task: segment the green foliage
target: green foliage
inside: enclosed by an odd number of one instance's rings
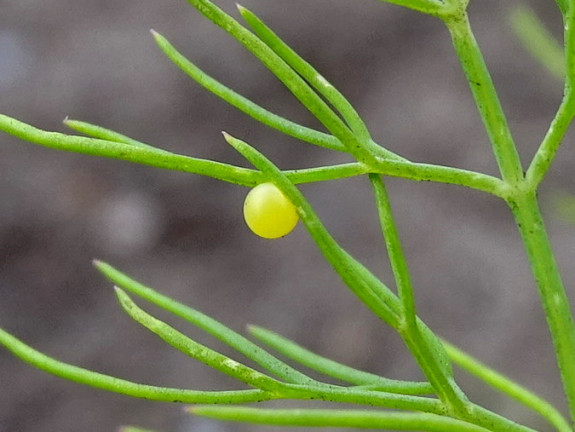
[[[132,426],[124,426],[119,429],[118,432],[155,432],[147,429],[144,429]]]
[[[543,66],[553,75],[562,81],[565,76],[565,57],[563,48],[544,25],[534,12],[526,6],[520,5],[513,9],[510,16],[510,22],[513,29],[525,47],[533,56]]]
[[[115,285],[117,298],[126,314],[173,347],[246,385],[243,391],[199,391],[151,386],[120,379],[63,363],[33,349],[5,331],[0,329],[0,343],[21,359],[45,371],[90,386],[135,397],[164,401],[214,405],[192,407],[192,414],[221,419],[274,425],[331,426],[400,430],[526,432],[531,430],[472,403],[455,382],[453,363],[541,415],[560,432],[572,431],[575,418],[575,331],[572,314],[535,196],[575,115],[575,98],[572,84],[575,77],[575,8],[572,0],[556,0],[565,22],[565,57],[540,55],[552,45],[534,16],[522,8],[512,17],[515,28],[537,57],[557,72],[560,68],[565,80],[564,98],[525,174],[500,101],[467,18],[467,0],[385,0],[439,18],[445,23],[489,137],[501,178],[451,167],[412,162],[374,142],[363,119],[344,96],[252,12],[239,5],[239,12],[251,31],[208,0],[188,0],[200,13],[227,32],[262,62],[321,123],[328,132],[310,129],[270,112],[212,78],[179,53],[165,37],[152,31],[159,48],[183,71],[202,86],[262,124],[315,146],[348,154],[353,161],[347,164],[283,171],[250,144],[224,132],[224,139],[255,168],[249,169],[172,153],[89,123],[66,119],[65,124],[85,136],[43,131],[4,115],[0,115],[0,130],[27,141],[52,148],[129,161],[161,168],[199,174],[247,187],[271,181],[290,200],[313,241],[345,285],[380,319],[398,333],[425,375],[426,382],[394,380],[355,369],[320,356],[268,330],[253,325],[248,332],[263,345],[293,360],[297,367],[290,366],[265,349],[221,323],[138,282],[105,263],[96,260],[95,267]],[[492,194],[507,203],[519,229],[539,291],[556,354],[572,425],[550,403],[442,340],[418,317],[407,260],[404,255],[384,180],[388,176],[420,181],[433,181],[463,186]],[[304,182],[326,181],[360,175],[369,177],[395,282],[395,291],[383,283],[335,240],[296,185]],[[258,370],[197,342],[145,311],[132,299],[132,295],[161,308],[219,339],[258,366]],[[369,410],[268,409],[218,406],[280,399],[316,400],[376,407]],[[327,379],[313,379],[298,369],[302,366],[313,368]],[[123,431],[139,431],[128,426]]]

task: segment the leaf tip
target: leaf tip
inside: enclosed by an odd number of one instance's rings
[[[105,269],[108,264],[100,259],[95,258],[93,259],[92,260],[92,264],[97,270],[101,272],[105,272]]]
[[[164,40],[164,38],[160,33],[153,29],[149,29],[150,32],[153,37],[158,43]]]
[[[221,133],[228,144],[235,148],[236,147],[237,139],[228,133],[224,131],[221,132]]]
[[[113,287],[117,299],[122,308],[130,315],[131,315],[131,311],[134,309],[135,305],[134,303],[127,293],[119,287],[115,285]]]
[[[192,414],[196,414],[195,413],[197,407],[193,405],[189,406],[187,406],[183,408],[184,412]]]

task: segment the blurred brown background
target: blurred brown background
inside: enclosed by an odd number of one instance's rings
[[[395,378],[422,378],[397,337],[350,294],[326,264],[302,227],[281,241],[265,241],[249,233],[240,215],[246,189],[206,178],[45,149],[0,134],[0,325],[54,357],[113,375],[147,383],[201,389],[237,388],[237,384],[167,347],[124,315],[116,303],[110,284],[91,268],[91,258],[98,257],[242,332],[246,323],[263,325],[342,362]],[[348,161],[345,156],[303,144],[260,125],[193,83],[164,57],[147,32],[151,27],[167,36],[181,51],[219,80],[266,107],[311,127],[318,125],[268,72],[235,42],[182,1],[130,0],[0,0],[0,111],[45,129],[63,131],[64,116],[99,124],[172,151],[237,164],[246,164],[222,141],[221,129],[250,142],[287,169]],[[367,121],[376,140],[412,160],[445,164],[497,174],[489,144],[441,22],[379,1],[314,0],[267,1],[245,0],[244,5],[258,14],[348,96]],[[452,186],[389,179],[388,183],[412,272],[421,316],[439,333],[563,407],[555,364],[534,285],[510,213],[502,202],[479,193]],[[187,416],[179,406],[132,399],[69,383],[33,369],[0,348],[0,432],[112,432],[120,424],[135,424],[165,432],[262,431],[278,429],[212,422]],[[523,51],[506,22],[514,1],[471,1],[470,16],[525,162],[531,156],[561,98],[561,85]],[[367,180],[355,179],[301,187],[338,240],[386,281],[392,284]],[[540,195],[565,280],[572,298],[575,275],[572,263],[575,228],[557,217],[550,199],[558,190],[574,191],[573,169],[575,162],[568,140]],[[461,374],[461,383],[472,399],[545,431],[550,428],[541,420]],[[553,0],[530,2],[560,36],[560,19]],[[197,338],[225,352],[230,351],[193,329],[181,326]],[[237,16],[233,1],[219,0],[218,4]]]

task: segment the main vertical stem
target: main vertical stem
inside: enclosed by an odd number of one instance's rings
[[[466,12],[443,19],[451,35],[454,48],[459,59],[492,145],[493,151],[503,179],[511,185],[516,184],[522,180],[523,174],[520,160],[504,113],[495,88],[479,47],[471,29]]]
[[[503,180],[515,191],[515,195],[509,202],[519,228],[535,278],[550,331],[567,400],[572,423],[575,427],[575,330],[570,306],[544,225],[536,198],[535,185],[529,186],[524,176],[520,160],[503,111],[492,81],[479,48],[471,30],[466,12],[443,17],[451,35],[454,47],[459,58],[489,136],[492,146]],[[548,160],[541,164],[537,163],[532,171],[544,173]],[[555,150],[559,140],[550,140],[550,151]],[[566,33],[570,41],[573,34],[572,29],[567,27]],[[571,15],[566,26],[575,22]],[[573,54],[568,51],[568,56],[573,64]],[[535,182],[541,180],[531,173],[528,180],[535,176]],[[539,151],[550,160],[552,155]],[[567,47],[572,47],[575,42],[571,41]]]
[[[513,213],[527,252],[528,257],[536,282],[552,339],[565,394],[566,394],[572,425],[575,431],[575,328],[570,304],[559,271],[544,224],[538,204],[535,192],[528,192],[510,201],[510,206]]]

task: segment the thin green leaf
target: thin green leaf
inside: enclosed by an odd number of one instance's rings
[[[260,18],[243,6],[237,5],[240,12],[244,18],[260,38],[290,66],[299,74],[340,113],[348,125],[360,139],[375,154],[387,160],[407,161],[406,159],[372,141],[368,128],[353,106],[340,91],[336,88],[309,63],[302,58],[266,25]]]
[[[292,397],[313,399],[318,398],[343,402],[353,402],[381,406],[387,406],[402,409],[414,409],[441,412],[442,408],[438,401],[432,399],[347,389],[327,388],[303,386],[295,387],[289,385],[283,390],[284,394],[267,392],[259,390],[225,391],[199,391],[152,386],[129,381],[85,369],[56,360],[31,348],[4,330],[0,329],[0,343],[19,358],[37,368],[52,374],[84,385],[134,397],[160,401],[197,404],[228,404],[245,403]]]
[[[370,143],[360,141],[345,124],[341,119],[313,89],[288,65],[263,42],[255,35],[218,7],[208,0],[188,0],[188,2],[207,18],[213,22],[237,40],[267,67],[322,124],[327,128],[329,132],[340,140],[344,145],[349,153],[361,162],[368,163],[374,160],[374,155],[367,147]]]
[[[545,136],[531,162],[526,173],[526,185],[532,190],[536,190],[543,179],[548,172],[567,133],[575,116],[575,93],[571,93],[570,97],[565,97],[560,105],[556,114],[551,123]]]
[[[144,148],[152,149],[156,151],[166,151],[164,150],[131,138],[119,133],[106,128],[81,121],[66,118],[63,122],[66,126],[83,134],[94,138],[126,144]]]
[[[188,409],[192,414],[222,420],[246,422],[256,424],[262,424],[282,426],[319,427],[338,427],[401,430],[412,430],[436,432],[489,432],[489,429],[451,418],[434,414],[422,413],[405,413],[374,411],[356,410],[285,409],[269,409],[233,407],[196,406]]]
[[[104,140],[44,131],[10,117],[0,114],[0,130],[29,142],[55,149],[127,161],[154,167],[197,174],[248,187],[253,187],[266,179],[259,171],[218,162],[171,153],[162,150],[145,148]],[[454,168],[423,164],[417,164],[400,160],[378,159],[374,167],[369,168],[359,163],[343,164],[334,166],[284,171],[286,176],[295,184],[322,181],[361,175],[371,171],[390,176],[422,181],[434,181],[461,185],[488,192],[504,198],[509,192],[502,181],[494,177]]]
[[[253,187],[261,181],[261,174],[255,171],[227,164],[170,153],[163,151],[92,138],[68,135],[60,133],[44,131],[4,115],[0,115],[0,130],[29,142],[60,150],[129,161],[155,167],[204,175],[232,183]]]
[[[552,121],[546,134],[527,171],[526,178],[531,190],[535,191],[538,186],[548,171],[575,117],[575,5],[572,1],[567,7],[568,11],[565,15],[564,20],[564,29],[565,75],[564,96],[556,114]],[[575,419],[575,390],[573,390],[570,399],[570,410],[572,415],[572,419]]]
[[[387,394],[387,397],[392,396],[398,398],[416,400],[419,402],[404,404],[398,404],[396,407],[400,409],[410,409],[406,407],[412,405],[412,410],[425,411],[426,415],[432,415],[449,421],[453,420],[460,425],[467,425],[470,427],[479,427],[481,430],[507,432],[536,432],[535,430],[515,423],[476,405],[472,405],[474,412],[473,418],[466,420],[468,421],[457,420],[446,416],[444,409],[438,401],[414,396],[406,396]],[[370,411],[356,410],[352,412],[360,414],[365,412],[382,415],[388,414],[384,411]],[[390,404],[382,404],[363,402],[376,406],[390,407]],[[284,410],[293,413],[309,410]],[[426,430],[425,428],[421,428],[411,425],[415,430]],[[395,413],[392,414],[407,415],[417,415],[409,413]],[[378,428],[375,424],[371,427],[366,423],[365,427],[372,428]],[[337,410],[337,412],[349,412],[344,410]],[[204,407],[208,410],[215,407]],[[194,412],[196,407],[190,408]],[[230,412],[230,419],[234,415]],[[461,431],[457,427],[454,431]],[[274,414],[270,411],[270,417]],[[271,411],[278,413],[275,409]],[[322,399],[325,400],[335,400],[333,399]],[[327,410],[329,414],[332,410]],[[205,408],[201,407],[202,411]]]
[[[264,181],[264,176],[258,171],[235,166],[223,163],[176,154],[153,148],[145,148],[124,143],[44,131],[10,117],[0,114],[0,130],[29,142],[55,149],[128,161],[154,167],[197,174],[248,187],[252,187]],[[293,170],[289,170],[284,173],[295,183],[315,182],[355,176],[365,174],[368,168],[358,162],[333,166]]]
[[[546,419],[560,432],[573,432],[567,421],[555,407],[548,402],[531,391],[502,374],[498,372],[446,341],[442,341],[449,356],[452,360],[463,369],[480,379],[489,385],[516,400],[539,414]]]
[[[357,176],[365,174],[368,172],[368,168],[364,165],[359,163],[347,163],[349,164],[344,164],[314,168],[289,170],[284,171],[284,174],[295,184],[306,183],[330,180],[339,179]],[[263,174],[259,173],[263,181]]]
[[[442,400],[453,400],[457,398],[465,401],[466,397],[451,380],[453,373],[449,359],[442,345],[436,335],[424,325],[420,325],[417,318],[413,288],[406,259],[402,249],[389,198],[384,182],[379,175],[370,174],[369,178],[373,188],[378,213],[385,243],[402,307],[404,324],[401,328],[400,332],[417,361],[422,367]],[[440,390],[445,388],[445,393]]]
[[[347,124],[360,140],[375,154],[389,160],[408,161],[404,158],[382,147],[373,141],[366,125],[351,103],[323,76],[310,64],[301,57],[272,31],[260,18],[243,6],[237,5],[238,9],[244,18],[260,38],[264,42],[294,70],[299,74],[341,114]]]
[[[382,406],[401,409],[412,409],[441,412],[442,408],[439,401],[427,398],[418,398],[410,396],[387,393],[380,390],[372,391],[355,388],[346,388],[320,383],[316,381],[309,381],[305,384],[286,384],[275,393],[276,398],[307,399],[318,399],[336,402],[355,403]],[[172,305],[168,308],[166,303],[162,297],[158,297],[153,293],[147,292],[143,287],[133,285],[131,281],[125,281],[124,275],[115,273],[114,269],[102,263],[97,263],[98,267],[115,282],[119,282],[126,287],[130,285],[129,289],[133,289],[135,293],[163,308],[177,315],[183,316],[188,312],[187,307],[181,309]],[[210,325],[212,331],[216,327]],[[254,356],[256,362],[259,356]],[[197,322],[198,317],[192,319]]]
[[[251,334],[259,340],[287,357],[301,364],[328,376],[359,385],[370,385],[379,391],[409,395],[421,395],[433,393],[433,388],[429,383],[423,382],[414,382],[395,380],[390,379],[356,369],[342,364],[314,353],[306,349],[292,341],[278,334],[258,326],[249,325],[248,329]]]
[[[155,334],[170,345],[187,355],[219,371],[251,386],[264,390],[274,391],[282,387],[282,383],[266,375],[213,350],[189,338],[169,325],[145,312],[135,304],[127,294],[121,289],[116,287],[116,294],[121,306],[129,316]]]
[[[414,294],[406,258],[401,247],[401,243],[393,215],[390,200],[385,185],[380,175],[370,174],[369,177],[373,189],[381,227],[392,270],[398,291],[398,295],[403,307],[403,317],[408,327],[416,328],[416,312]]]
[[[334,386],[326,387],[299,386],[288,384],[282,390],[281,398],[309,400],[320,400],[329,402],[348,403],[359,405],[364,405],[437,414],[444,416],[450,415],[444,403],[434,398],[388,393],[370,390],[363,390],[356,387],[344,388]],[[466,418],[461,419],[492,431],[511,432],[537,432],[532,429],[518,424],[508,419],[479,406],[469,403],[469,412]]]
[[[212,318],[194,309],[164,295],[138,282],[104,262],[95,260],[94,265],[100,272],[118,286],[136,295],[185,320],[195,326],[205,331],[254,361],[265,369],[278,376],[287,382],[299,384],[319,383],[276,358],[249,340]]]
[[[193,403],[226,404],[255,402],[273,399],[272,394],[259,390],[227,391],[200,391],[154,386],[136,383],[85,369],[56,360],[32,348],[4,330],[0,328],[0,344],[4,346],[16,356],[25,362],[37,368],[49,373],[80,384],[133,397],[159,401],[183,403]]]
[[[366,142],[371,141],[371,137],[367,127],[357,112],[348,100],[323,76],[312,66],[302,58],[275,33],[257,16],[246,8],[237,4],[238,9],[242,16],[259,37],[265,43],[295,71],[299,74],[340,113],[350,128],[351,128],[361,141]]]
[[[367,390],[355,387],[321,386],[323,387],[301,386],[289,384],[282,390],[281,399],[288,399],[313,400],[319,400],[327,402],[343,403],[403,410],[427,412],[431,413],[442,414],[446,412],[445,408],[442,402],[435,398],[426,397],[385,392],[374,390]]]
[[[202,86],[231,105],[250,116],[259,122],[295,138],[318,146],[337,151],[346,151],[345,147],[336,137],[298,124],[269,111],[227,87],[207,74],[185,57],[163,36],[155,31],[151,31],[158,45],[167,57],[184,72]]]
[[[512,9],[509,17],[512,28],[527,51],[530,52],[535,59],[558,79],[563,80],[565,76],[565,60],[564,49],[554,36],[552,35],[532,9],[523,4],[519,4]]]

